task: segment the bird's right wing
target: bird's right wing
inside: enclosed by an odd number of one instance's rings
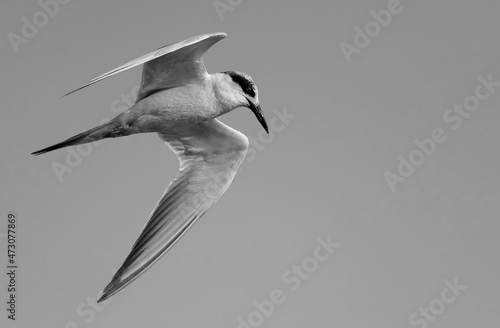
[[[229,186],[245,156],[248,148],[248,140],[246,136],[216,120],[212,119],[203,123],[189,126],[181,131],[177,130],[175,135],[166,132],[158,134],[177,155],[180,161],[180,169],[177,175],[169,185],[132,248],[130,253],[109,284],[105,288],[99,301],[107,299],[131,282],[146,270],[168,250],[221,196]]]
[[[143,69],[141,86],[139,90],[137,101],[145,97],[156,90],[169,88],[183,85],[193,79],[200,78],[207,73],[204,65],[202,59],[203,54],[213,45],[220,40],[226,37],[226,34],[220,32],[196,36],[174,44],[167,45],[131,61],[99,76],[91,80],[83,86],[63,95],[66,96],[109,77],[142,64],[145,64]]]

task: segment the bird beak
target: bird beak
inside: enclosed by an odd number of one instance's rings
[[[248,102],[248,108],[252,110],[252,111],[255,115],[260,123],[268,134],[269,134],[268,126],[263,113],[260,106],[257,102],[252,99],[248,97],[246,97],[246,98]]]

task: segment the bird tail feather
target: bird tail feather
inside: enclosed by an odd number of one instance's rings
[[[34,152],[31,154],[36,156],[55,150],[66,147],[76,145],[97,141],[104,138],[111,137],[110,133],[114,128],[116,124],[115,124],[114,120],[108,122],[96,127],[76,135],[68,139],[56,144]]]

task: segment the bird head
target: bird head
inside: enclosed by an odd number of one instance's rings
[[[225,94],[224,97],[230,102],[231,110],[238,107],[247,107],[253,112],[267,133],[269,132],[266,120],[259,104],[257,87],[250,76],[242,72],[234,71],[221,72],[224,86],[222,89]]]

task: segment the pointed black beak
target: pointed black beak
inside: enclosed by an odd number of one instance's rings
[[[268,134],[269,134],[268,126],[263,113],[259,104],[255,102],[252,98],[246,97],[246,98],[248,101],[248,108],[250,108],[257,118],[260,123]]]

